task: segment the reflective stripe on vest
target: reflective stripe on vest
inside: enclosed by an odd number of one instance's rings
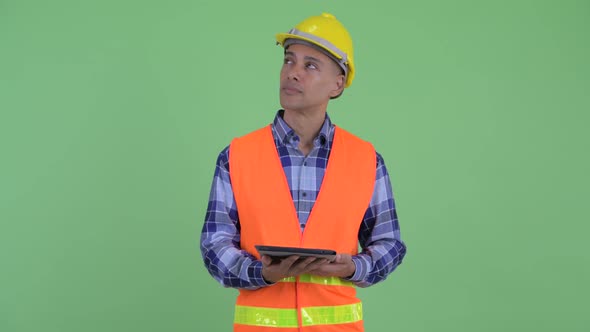
[[[243,306],[235,306],[235,314],[234,323],[238,324],[282,328],[290,328],[297,327],[298,322],[296,309],[284,309]],[[306,326],[353,323],[362,320],[362,305],[360,302],[352,304],[337,306],[315,307],[307,307],[301,308],[302,325]]]
[[[299,275],[299,282],[304,283],[310,283],[331,286],[347,286],[354,287],[354,284],[352,282],[343,280],[338,277],[325,277],[307,274]],[[296,277],[286,277],[278,281],[280,282],[296,282]]]

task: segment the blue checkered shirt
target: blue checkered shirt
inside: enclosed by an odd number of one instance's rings
[[[229,175],[229,146],[219,154],[217,162],[204,224],[201,236],[201,252],[206,267],[211,275],[225,287],[255,289],[269,285],[262,277],[262,263],[249,253],[240,248],[240,227],[238,213]],[[358,238],[362,251],[352,257],[356,270],[353,276],[348,279],[360,287],[366,287],[383,280],[401,263],[406,251],[406,245],[401,241],[398,221],[389,176],[382,157],[377,152],[376,178],[373,194],[359,230]],[[303,230],[318,194],[324,175],[332,144],[334,133],[334,127],[327,115],[319,134],[314,140],[314,147],[306,157],[298,148],[299,138],[282,118],[282,111],[278,111],[272,125],[272,132],[277,150],[287,179],[300,224],[301,230]]]

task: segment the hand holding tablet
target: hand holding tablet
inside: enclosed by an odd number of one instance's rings
[[[306,257],[310,257],[323,258],[329,261],[333,261],[336,257],[336,251],[327,249],[309,248],[288,247],[280,246],[274,246],[254,245],[260,255],[266,255],[270,257],[274,260],[280,260],[280,259],[295,255],[299,256],[302,258]]]

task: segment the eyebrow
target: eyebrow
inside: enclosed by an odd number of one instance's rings
[[[320,59],[310,56],[304,56],[304,60],[311,61],[309,60],[317,62],[321,64],[323,64],[323,63]],[[296,58],[296,54],[294,52],[290,51],[286,51],[285,54],[286,55],[295,56]]]

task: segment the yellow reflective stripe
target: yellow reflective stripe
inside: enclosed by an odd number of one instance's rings
[[[307,274],[299,276],[299,281],[301,282],[318,284],[325,285],[344,286],[348,286],[352,287],[354,286],[352,282],[344,280],[338,277],[325,277]],[[297,277],[288,277],[280,280],[280,282],[295,282]]]
[[[301,308],[302,319],[302,325],[305,326],[319,325],[353,323],[362,320],[362,305],[360,302],[356,304],[336,306],[314,307]]]
[[[297,315],[296,309],[282,309],[244,306],[236,306],[234,318],[234,323],[238,324],[259,326],[283,328],[296,327],[298,326]]]
[[[282,328],[297,327],[297,309],[285,309],[242,306],[237,305],[235,309],[234,323],[238,324]],[[324,325],[352,323],[363,320],[362,309],[362,303],[359,302],[354,304],[335,306],[307,307],[301,309],[302,322],[303,326]]]

